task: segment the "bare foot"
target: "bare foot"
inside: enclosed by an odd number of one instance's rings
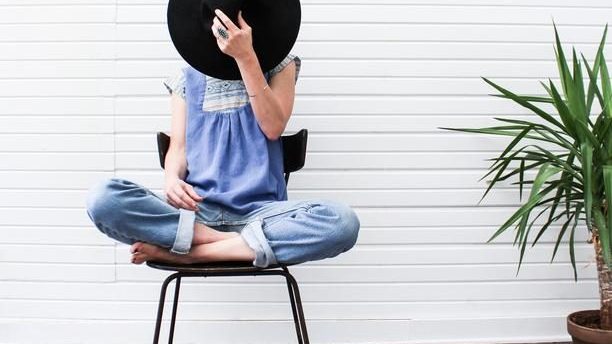
[[[168,249],[147,243],[141,242],[136,242],[131,246],[130,251],[132,254],[132,263],[137,264],[141,264],[146,261],[152,260],[162,262],[181,264],[190,264],[203,262],[222,261],[252,261],[255,257],[255,253],[240,236],[236,236],[229,239],[216,241],[212,243],[193,245],[188,254],[183,255],[172,253]]]
[[[131,262],[135,264],[141,264],[146,261],[153,260],[161,262],[184,264],[189,264],[194,262],[188,255],[181,255],[173,253],[166,249],[158,246],[142,242],[136,242],[131,246],[130,251],[132,254]]]
[[[237,237],[240,233],[232,232],[225,232],[216,230],[210,227],[196,221],[194,228],[194,234],[192,242],[192,245],[205,244]]]

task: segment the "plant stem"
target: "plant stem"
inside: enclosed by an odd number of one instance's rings
[[[607,266],[604,261],[599,236],[596,229],[593,233],[593,241],[595,246],[597,265],[601,304],[600,305],[600,325],[603,330],[612,330],[612,271]]]

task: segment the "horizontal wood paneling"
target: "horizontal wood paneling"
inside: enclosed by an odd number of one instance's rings
[[[487,282],[459,283],[445,282],[437,283],[337,283],[331,288],[326,283],[302,283],[300,290],[306,302],[420,302],[424,294],[432,295],[427,300],[439,302],[449,301],[526,300],[567,300],[592,299],[598,296],[594,290],[597,286],[596,280],[582,280],[576,283],[572,281]],[[48,282],[26,281],[6,281],[2,284],[8,287],[0,290],[2,298],[8,300],[79,301],[149,302],[159,295],[159,282],[121,282],[101,284],[93,282]],[[240,282],[220,283],[202,283],[198,280],[185,279],[181,289],[181,300],[188,302],[286,302],[285,283],[277,280],[266,283],[253,279]],[[528,295],[521,296],[516,294],[515,290],[527,285],[531,291]]]
[[[495,91],[482,80],[482,76],[521,94],[544,94],[539,81],[556,80],[553,45],[553,19],[568,50],[574,44],[590,61],[612,10],[608,0],[460,0],[329,0],[302,0],[303,21],[294,52],[302,58],[294,110],[285,134],[308,128],[309,140],[306,167],[290,176],[289,199],[335,199],[354,207],[362,225],[356,247],[337,257],[292,267],[300,284],[312,343],[476,343],[568,341],[564,317],[573,310],[597,308],[598,299],[594,252],[583,222],[576,229],[576,258],[579,281],[574,282],[567,237],[563,238],[552,264],[552,255],[561,223],[553,225],[526,254],[518,271],[519,250],[511,230],[487,244],[488,239],[521,202],[513,180],[503,181],[479,204],[488,184],[483,178],[490,163],[508,143],[508,139],[451,132],[441,127],[481,127],[499,124],[492,118],[505,116],[542,122],[524,109],[504,100],[488,96]],[[3,0],[0,6],[0,243],[0,343],[138,343],[151,339],[160,283],[167,273],[130,264],[129,246],[115,241],[94,228],[85,210],[88,189],[97,182],[114,176],[129,179],[161,193],[164,177],[156,154],[155,131],[170,131],[170,103],[162,81],[185,65],[170,41],[165,21],[167,0]],[[184,279],[175,342],[286,343],[295,337],[284,283],[277,278],[246,278]]]
[[[510,281],[517,281],[574,280],[570,264],[553,264],[543,263],[522,265],[519,275],[515,274],[517,269],[516,264],[440,265],[389,266],[374,265],[364,266],[301,266],[292,269],[296,278],[302,283],[328,283],[332,285],[336,283],[378,283],[445,282],[464,282],[487,281],[491,282]],[[117,265],[117,279],[123,281],[159,281],[165,274],[129,265]],[[596,270],[589,269],[579,272],[579,279],[591,279],[596,278]],[[227,278],[217,278],[219,283],[227,283],[231,281],[243,281],[251,278]]]
[[[309,312],[311,320],[334,320],[338,318],[361,320],[383,320],[391,318],[398,320],[408,320],[412,317],[430,318],[442,313],[451,318],[472,317],[481,317],[488,318],[494,316],[499,308],[507,308],[507,316],[518,316],[526,311],[541,316],[552,316],[560,312],[570,313],[574,309],[589,309],[597,306],[599,300],[547,301],[505,301],[486,302],[471,301],[467,302],[426,302],[354,303],[350,302],[336,303],[304,303],[304,312]],[[115,316],[117,308],[124,310],[122,320],[148,320],[152,309],[155,303],[101,301],[34,301],[10,300],[0,302],[0,316],[20,317],[25,319],[43,317],[57,319],[66,319],[101,320]],[[270,303],[240,301],[242,302],[182,302],[181,313],[183,321],[201,321],[205,320],[224,321],[231,320],[236,321],[255,320],[274,321],[290,319],[291,311],[286,302]],[[167,315],[165,319],[169,319],[171,315]]]
[[[338,320],[326,321],[314,320],[309,322],[309,336],[313,342],[395,342],[415,344],[424,342],[453,343],[466,331],[481,333],[481,338],[473,343],[488,343],[498,340],[507,341],[516,338],[516,330],[507,326],[508,321],[522,329],[521,333],[526,338],[550,338],[563,341],[566,337],[558,335],[558,328],[565,324],[565,317],[521,317],[500,318],[426,319],[398,320]],[[44,335],[50,332],[71,333],[70,337],[65,339],[64,343],[79,343],[81,338],[87,338],[89,343],[118,343],[135,342],[152,336],[153,326],[153,316],[144,321],[110,320],[83,320],[79,319],[59,320],[32,319],[26,322],[19,318],[0,319],[0,325],[6,328],[6,340],[21,339],[24,332],[32,332],[23,343],[37,343],[49,339]],[[242,342],[246,333],[266,342],[284,342],[295,336],[293,321],[182,321],[174,337],[177,342],[191,342],[199,340],[204,336],[210,341],[233,342]],[[33,324],[37,326],[38,331],[31,331],[30,327],[23,324]],[[161,334],[162,338],[167,338],[166,326]],[[155,313],[155,308],[150,306],[150,314]],[[112,328],[113,335],[109,335],[109,328]],[[538,322],[538,326],[533,325],[534,320]],[[121,336],[114,335],[121,332]]]

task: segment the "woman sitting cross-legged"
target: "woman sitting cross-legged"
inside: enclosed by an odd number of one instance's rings
[[[291,115],[295,96],[295,87],[301,64],[300,58],[287,52],[284,59],[264,72],[253,46],[252,29],[239,12],[236,23],[218,9],[210,27],[217,52],[235,62],[236,79],[227,78],[223,69],[211,62],[206,67],[214,72],[204,73],[199,70],[205,69],[190,59],[189,65],[164,83],[171,93],[171,141],[165,162],[165,196],[159,196],[144,187],[125,179],[113,178],[99,183],[90,190],[86,210],[98,229],[113,239],[131,245],[132,262],[138,264],[151,260],[175,263],[191,263],[221,261],[252,261],[254,266],[265,267],[272,264],[297,263],[333,257],[352,248],[357,240],[360,223],[356,213],[345,203],[324,199],[288,200],[283,171],[283,156],[281,136]],[[189,56],[188,52],[182,51],[182,57]]]

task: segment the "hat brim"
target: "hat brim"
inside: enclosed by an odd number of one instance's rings
[[[204,0],[169,0],[167,15],[169,33],[175,47],[183,59],[194,68],[202,73],[216,78],[228,80],[237,80],[242,78],[238,67],[234,59],[220,50],[211,29],[214,13],[208,9]],[[245,0],[242,6],[242,16],[252,29],[253,47],[261,67],[264,72],[273,68],[284,59],[291,50],[298,36],[301,19],[300,0]],[[233,22],[238,26],[237,20]]]

